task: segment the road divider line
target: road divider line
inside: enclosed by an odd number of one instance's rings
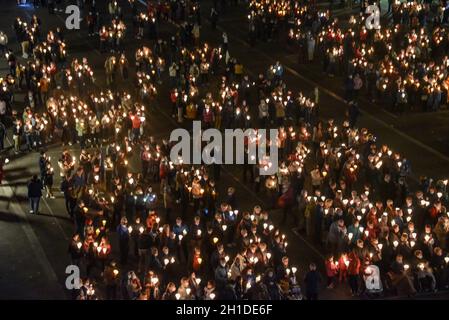
[[[44,203],[48,209],[54,220],[58,226],[66,241],[69,241],[70,239],[69,235],[68,237],[64,229],[59,222],[56,215],[55,215],[53,211],[49,205],[45,197],[42,197],[42,199]],[[56,199],[57,198],[53,199],[56,200]]]

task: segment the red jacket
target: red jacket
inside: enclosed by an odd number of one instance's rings
[[[348,257],[349,258],[348,273],[350,275],[357,275],[360,273],[361,263],[360,259],[358,257],[355,253],[351,252]]]
[[[338,271],[338,269],[337,265],[333,262],[328,261],[330,260],[326,260],[325,265],[326,270],[326,274],[328,277],[332,277],[336,275]]]
[[[140,117],[136,116],[133,116],[132,119],[132,128],[135,129],[139,129],[141,125]]]

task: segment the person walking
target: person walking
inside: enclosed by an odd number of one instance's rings
[[[352,129],[356,126],[357,122],[358,119],[361,113],[357,102],[351,101],[349,104],[348,110],[349,124],[350,128]]]
[[[316,269],[316,264],[312,262],[309,266],[310,271],[307,273],[304,279],[306,298],[308,300],[318,300],[318,293],[319,285],[321,281],[320,275]]]
[[[30,203],[30,213],[38,214],[39,212],[39,203],[42,196],[42,183],[40,179],[38,179],[37,175],[33,175],[33,176],[29,183],[28,184],[28,196]]]
[[[354,250],[350,252],[348,256],[349,260],[348,271],[349,279],[349,283],[351,290],[352,297],[358,294],[359,284],[360,271],[361,267],[361,262],[355,251]]]
[[[130,231],[133,229],[128,228],[127,224],[128,224],[126,217],[122,217],[120,225],[117,228],[118,239],[119,243],[120,255],[120,262],[122,266],[127,264],[128,259],[129,249]]]

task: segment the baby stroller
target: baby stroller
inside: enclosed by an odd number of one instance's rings
[[[289,277],[289,280],[284,287],[283,293],[286,300],[303,300],[303,296],[301,290],[301,289],[297,281],[296,276],[293,275]]]
[[[290,288],[290,291],[287,299],[290,300],[303,300],[303,296],[301,292],[301,287],[300,289],[299,285],[295,285]]]
[[[368,296],[369,297],[374,297],[378,296],[383,292],[383,288],[380,276],[380,272],[378,267],[375,265],[368,265],[365,269],[364,271],[363,278],[365,282],[365,288],[366,288],[365,292]]]

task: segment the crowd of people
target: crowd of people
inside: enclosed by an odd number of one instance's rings
[[[390,1],[388,11],[382,18],[380,28],[370,28],[366,25],[365,0],[362,3],[360,15],[352,15],[347,19],[335,18],[330,10],[316,8],[314,4],[302,5],[297,2],[283,1],[250,1],[248,19],[249,17],[250,38],[254,40],[278,38],[288,33],[289,43],[300,49],[299,63],[318,61],[322,64],[324,72],[331,76],[339,75],[343,78],[344,96],[347,101],[358,100],[363,95],[367,100],[381,104],[391,111],[400,114],[407,111],[436,111],[448,103],[448,41],[447,30],[448,14],[446,1],[434,3],[414,1]]]
[[[280,61],[268,67],[265,73],[252,80],[244,71],[242,64],[231,55],[226,34],[216,34],[222,38],[217,45],[202,43],[185,26],[167,41],[154,39],[151,46],[138,46],[135,55],[127,57],[123,46],[109,46],[111,56],[105,56],[106,87],[98,87],[87,59],[73,59],[68,67],[60,57],[61,49],[65,47],[62,32],[49,32],[46,41],[37,36],[33,47],[48,51],[30,50],[23,77],[30,80],[22,86],[17,68],[12,68],[4,81],[5,101],[12,116],[14,151],[35,150],[39,151],[40,177],[36,175],[29,183],[30,213],[39,214],[39,200],[45,188],[47,198],[53,198],[53,166],[45,147],[51,142],[63,145],[61,155],[58,159],[60,190],[63,194],[67,213],[73,219],[74,231],[68,251],[72,263],[83,270],[82,288],[72,292],[75,299],[161,299],[165,300],[220,299],[317,299],[322,283],[316,264],[324,267],[328,289],[347,281],[354,296],[385,291],[408,295],[423,291],[445,290],[448,285],[448,236],[449,230],[447,180],[422,179],[417,190],[408,188],[411,165],[405,156],[376,141],[375,133],[357,126],[357,104],[351,105],[348,119],[340,123],[319,118],[319,92],[307,95],[289,90],[283,80],[283,67]],[[179,125],[187,121],[200,120],[205,128],[278,128],[279,170],[275,175],[261,176],[258,171],[271,164],[259,158],[256,164],[243,164],[241,180],[267,200],[245,209],[236,186],[222,186],[221,165],[199,165],[175,164],[169,155],[173,144],[164,139],[159,141],[150,135],[152,125],[148,112],[165,112],[156,107],[155,99],[164,85],[170,87],[170,94],[165,99],[172,116]],[[290,260],[286,252],[290,245],[283,230],[292,224],[296,232],[304,233],[327,257],[302,270]],[[150,6],[142,14],[131,0],[132,16],[162,18],[170,15]],[[22,89],[28,92],[26,106],[21,114],[14,108],[14,91]],[[119,18],[125,31],[126,11],[111,1],[109,21]],[[80,144],[80,154],[69,151],[64,145]],[[44,77],[49,83],[47,91],[42,91],[41,81]],[[281,220],[272,218],[276,208],[281,210]],[[128,60],[136,64],[135,72],[130,72]],[[178,12],[175,19],[189,19]],[[137,28],[135,37],[145,37]],[[8,61],[13,53],[8,49],[6,57]],[[127,83],[134,89],[124,90]]]

